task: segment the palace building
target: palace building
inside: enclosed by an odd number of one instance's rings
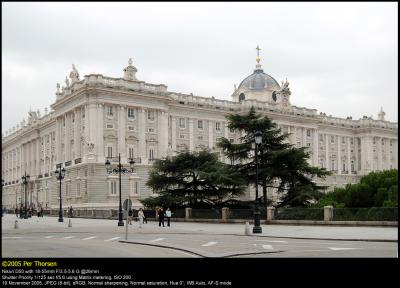
[[[344,119],[327,115],[316,110],[292,105],[288,80],[280,83],[263,71],[258,55],[254,71],[235,88],[230,101],[168,91],[165,84],[150,84],[136,78],[137,69],[130,59],[127,67],[123,69],[123,77],[116,78],[95,74],[85,75],[82,80],[74,65],[62,88],[57,84],[56,98],[49,112],[46,108],[44,114],[30,111],[28,118],[2,135],[2,151],[3,207],[12,208],[25,202],[24,189],[21,179],[25,172],[31,176],[27,188],[28,192],[27,203],[31,205],[59,209],[59,186],[54,172],[60,163],[67,170],[62,185],[62,207],[72,206],[76,209],[117,209],[119,204],[118,176],[107,174],[105,164],[106,158],[120,155],[123,164],[128,166],[129,157],[135,159],[135,173],[122,176],[122,199],[131,198],[135,207],[141,206],[137,199],[150,197],[153,191],[145,185],[154,160],[182,151],[196,151],[207,149],[218,152],[222,161],[228,161],[215,145],[221,136],[238,143],[240,135],[227,128],[226,115],[233,113],[247,113],[252,106],[257,112],[274,120],[284,132],[291,133],[288,141],[298,147],[307,146],[311,153],[310,164],[323,167],[333,172],[323,183],[331,189],[358,182],[361,176],[376,171],[398,167],[398,124],[385,121],[385,114],[381,109],[376,120],[366,116],[355,121],[350,117]],[[242,199],[254,199],[254,188],[250,187]],[[273,192],[268,194],[272,197],[276,197]],[[112,165],[118,161],[113,158]]]

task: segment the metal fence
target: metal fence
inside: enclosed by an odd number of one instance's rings
[[[228,218],[231,219],[254,219],[254,210],[252,209],[229,209]],[[264,219],[263,214],[261,214],[261,219]]]
[[[398,208],[371,207],[373,208],[333,208],[333,221],[398,221]]]
[[[324,209],[322,208],[279,208],[275,210],[275,215],[274,219],[279,220],[324,220]]]
[[[222,217],[221,213],[221,209],[192,209],[192,218],[195,219],[221,219]]]

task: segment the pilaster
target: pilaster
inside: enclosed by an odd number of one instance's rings
[[[177,148],[176,143],[176,118],[175,116],[171,116],[171,141],[172,151],[175,152]]]
[[[97,153],[97,162],[104,163],[105,161],[104,141],[104,119],[103,121],[104,114],[104,110],[103,105],[104,104],[100,103],[97,106],[97,144],[98,148]]]
[[[193,119],[189,118],[189,151],[192,152],[194,151],[194,141],[193,136],[194,138],[193,131]]]

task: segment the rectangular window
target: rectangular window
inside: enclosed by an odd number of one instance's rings
[[[137,181],[135,181],[135,194],[139,195],[137,194],[139,194],[139,182]]]
[[[381,145],[384,146],[385,144],[384,139],[381,140]]]
[[[342,144],[345,144],[345,137],[342,137]]]
[[[70,197],[70,183],[66,183],[66,192],[65,192],[67,197]]]
[[[128,152],[129,152],[128,155],[129,153],[129,158],[135,158],[134,155],[134,148],[133,147],[129,147]]]
[[[151,133],[155,133],[155,129],[150,127],[149,129],[148,127],[148,132]]]
[[[81,115],[82,119],[85,119],[85,111],[86,110],[82,109],[82,117]]]
[[[354,142],[353,138],[350,138],[350,144],[353,145],[354,143]]]
[[[112,148],[113,147],[109,146],[107,148],[107,157],[110,158],[112,157]]]
[[[335,136],[331,136],[331,143],[334,143],[335,141]]]
[[[233,128],[228,129],[230,130],[230,134],[231,132],[232,134],[236,132],[235,131]]]
[[[198,120],[198,129],[203,129],[203,121],[202,120]]]
[[[179,118],[179,127],[183,129],[185,128],[185,119],[183,118]]]
[[[376,139],[377,138],[373,137],[373,142],[374,146],[376,143]]]
[[[131,131],[135,131],[135,127],[133,126],[128,126],[128,130]]]
[[[155,149],[151,148],[149,150],[149,160],[152,161],[154,160],[154,150]]]
[[[333,159],[331,165],[331,170],[334,171],[335,169],[335,162]]]
[[[351,171],[355,171],[354,166],[354,161],[351,161]]]
[[[235,139],[231,138],[229,139],[230,143],[233,143],[235,141],[233,140]]]
[[[324,168],[324,161],[322,160],[320,160],[320,168]]]
[[[346,166],[344,162],[343,165],[342,171],[346,171]]]
[[[113,127],[114,129],[113,124],[111,124],[107,123],[106,126],[107,129],[113,129]]]
[[[307,129],[307,137],[311,137],[311,130],[309,129]]]
[[[185,135],[184,134],[180,134],[180,139],[185,139]]]
[[[113,107],[108,105],[107,107],[106,105],[107,109],[106,107],[107,112],[107,116],[113,116],[113,108],[112,110]]]
[[[155,119],[155,115],[154,111],[148,111],[147,114],[148,117],[147,117],[149,121],[154,121]]]
[[[80,181],[77,181],[77,196],[78,198],[81,194],[81,186]]]
[[[319,134],[319,141],[322,142],[323,142],[323,135],[321,134]]]
[[[311,147],[311,143],[307,143],[307,147]]]
[[[115,181],[110,181],[110,194],[112,195],[116,195],[117,193],[117,182]]]
[[[135,109],[133,108],[128,108],[128,118],[132,120],[135,118]]]
[[[219,122],[214,123],[216,124],[215,127],[216,132],[217,131],[221,131],[221,123]]]
[[[198,140],[203,140],[203,136],[201,134],[199,137],[198,135]]]

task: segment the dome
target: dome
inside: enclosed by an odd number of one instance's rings
[[[254,73],[245,78],[240,84],[238,88],[238,89],[242,88],[246,88],[252,90],[263,90],[266,89],[277,90],[281,89],[277,81],[271,76],[265,73],[264,73],[262,69],[259,68],[254,70]]]

